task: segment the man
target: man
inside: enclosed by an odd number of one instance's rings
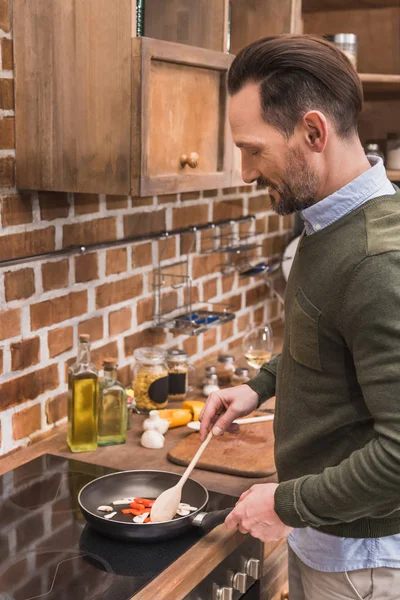
[[[378,599],[393,600],[400,597],[400,193],[388,180],[381,159],[365,156],[357,132],[357,119],[362,107],[362,90],[359,78],[345,55],[323,39],[306,36],[284,36],[255,42],[240,52],[229,71],[230,121],[234,142],[241,149],[243,180],[268,185],[274,210],[283,216],[300,210],[305,226],[287,285],[285,304],[286,320],[283,350],[248,384],[210,394],[202,413],[201,438],[212,428],[215,435],[237,428],[232,421],[253,411],[260,403],[276,394],[275,433],[275,456],[279,483],[256,485],[243,494],[225,524],[265,541],[288,536],[290,600]]]

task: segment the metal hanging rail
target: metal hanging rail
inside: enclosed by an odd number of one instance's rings
[[[177,235],[187,234],[194,231],[198,231],[210,229],[235,223],[250,221],[256,219],[255,214],[241,217],[192,226],[184,228],[180,228],[144,235],[126,237],[116,240],[92,244],[70,246],[59,250],[38,254],[28,255],[13,259],[9,259],[0,261],[0,268],[7,267],[34,261],[46,260],[50,258],[74,254],[82,254],[86,252],[120,246],[152,240],[158,240]],[[40,235],[40,231],[37,231],[38,235]]]

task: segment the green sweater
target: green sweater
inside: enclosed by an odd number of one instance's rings
[[[274,427],[276,465],[280,483],[275,494],[275,509],[284,523],[294,527],[311,526],[329,534],[346,537],[378,537],[400,533],[400,190],[395,195],[375,198],[317,233],[301,239],[288,282],[285,300],[286,325],[282,354],[262,367],[259,375],[248,383],[258,394],[261,402],[275,394],[277,398]]]

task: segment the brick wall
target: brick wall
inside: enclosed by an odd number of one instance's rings
[[[44,434],[66,416],[66,369],[76,355],[78,334],[85,332],[91,335],[94,362],[99,366],[105,355],[115,355],[118,360],[120,378],[126,385],[129,381],[133,350],[139,346],[154,344],[184,348],[196,360],[240,345],[243,332],[249,323],[279,319],[280,308],[276,300],[270,298],[262,278],[238,278],[237,274],[221,275],[219,266],[225,255],[200,255],[206,234],[201,233],[190,256],[195,298],[200,301],[229,302],[238,317],[234,321],[193,338],[158,329],[152,330],[152,270],[162,243],[158,241],[146,242],[0,269],[0,454],[4,454]],[[142,198],[44,192],[21,194],[15,188],[15,169],[11,10],[11,0],[0,1],[0,260],[60,249],[71,244],[87,244],[117,239],[125,235],[134,235],[254,213],[258,217],[254,223],[240,225],[242,231],[251,230],[260,244],[260,256],[267,258],[279,255],[289,239],[292,226],[291,217],[280,218],[272,213],[266,192],[255,186]],[[187,247],[187,237],[174,237],[169,240],[165,256],[170,263],[176,262]],[[178,300],[173,290],[165,299],[170,307]]]

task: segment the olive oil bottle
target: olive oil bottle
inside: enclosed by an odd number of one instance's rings
[[[75,364],[69,369],[68,410],[68,429],[67,440],[69,447],[72,452],[94,451],[97,447],[98,423],[98,373],[95,367],[90,360],[90,337],[85,334],[79,335],[79,344],[77,360]]]
[[[116,367],[116,360],[111,358],[104,360],[103,366],[104,370],[104,378],[101,382],[100,387],[99,410],[98,419],[98,444],[102,446],[126,443],[127,423],[127,398],[126,393],[123,387],[117,380]]]

